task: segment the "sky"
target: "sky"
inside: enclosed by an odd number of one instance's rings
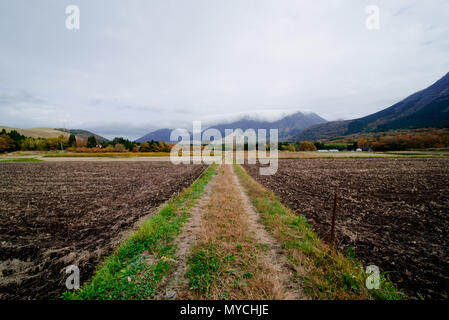
[[[108,138],[119,136],[135,139],[157,128],[191,128],[192,120],[202,120],[204,125],[233,120],[246,115],[262,120],[274,120],[297,111],[314,112],[328,120],[357,118],[381,110],[430,85],[449,72],[449,0],[324,0],[320,1],[266,0],[70,0],[1,0],[0,5],[0,125],[23,128],[40,127],[88,129]],[[77,5],[80,11],[80,30],[71,30],[66,27],[67,5]],[[366,21],[372,15],[365,10],[370,4],[379,8],[379,29],[367,28]]]

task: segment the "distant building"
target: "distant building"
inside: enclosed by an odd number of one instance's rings
[[[317,150],[317,152],[323,153],[328,152],[330,151],[328,150]]]
[[[361,148],[357,148],[356,151],[357,152],[362,152],[362,149]]]
[[[335,153],[340,151],[337,149],[330,149],[332,150],[328,150],[328,152],[332,152]]]

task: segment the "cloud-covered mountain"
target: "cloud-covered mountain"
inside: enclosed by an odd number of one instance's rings
[[[323,124],[316,125],[305,130],[296,135],[292,140],[311,140],[336,137],[355,133],[366,132],[386,131],[396,129],[410,129],[434,127],[449,127],[449,73],[429,87],[413,94],[401,101],[390,107],[373,114],[358,119],[343,121],[334,121]]]
[[[279,129],[279,139],[286,139],[293,136],[314,125],[328,122],[326,120],[314,113],[308,113],[296,112],[296,113],[282,118],[282,119],[275,121],[259,121],[246,117],[236,121],[228,123],[213,125],[208,128],[214,128],[220,131],[223,137],[225,136],[225,129],[241,129],[244,131],[248,129],[256,129],[254,130],[263,129]],[[171,129],[160,129],[147,134],[135,141],[139,142],[149,141],[153,140],[170,142],[170,137]]]
[[[136,142],[140,142],[139,143],[153,140],[155,141],[159,141],[170,142],[170,134],[172,130],[173,129],[163,128],[165,129],[161,129],[153,131],[143,136],[138,139],[136,139]]]

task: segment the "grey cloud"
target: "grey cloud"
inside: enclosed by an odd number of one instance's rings
[[[397,16],[401,15],[405,13],[413,7],[411,6],[405,6],[407,7],[403,7],[396,11],[397,12],[393,14],[393,16]]]
[[[0,124],[15,126],[79,127],[110,135],[136,137],[156,128],[188,126],[191,121],[200,119],[207,123],[233,119],[245,115],[271,118],[301,110],[313,111],[330,120],[366,115],[386,107],[406,96],[429,85],[449,71],[449,3],[445,1],[400,0],[379,2],[381,25],[379,32],[365,29],[365,6],[374,2],[366,0],[327,0],[323,1],[269,0],[134,0],[130,1],[110,0],[31,1],[3,0],[0,4]],[[69,4],[79,4],[81,15],[81,30],[71,32],[65,28],[65,7]]]
[[[45,100],[37,97],[23,90],[11,91],[7,89],[3,89],[0,93],[0,105],[14,105],[18,103],[22,103],[41,104],[45,103]]]

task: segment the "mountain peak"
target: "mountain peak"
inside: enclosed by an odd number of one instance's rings
[[[388,108],[362,118],[352,120],[337,122],[335,121],[309,128],[295,137],[296,140],[312,140],[325,138],[329,138],[362,132],[385,131],[399,129],[410,129],[434,127],[449,127],[449,72],[447,74],[430,86],[409,96],[401,101]]]
[[[304,113],[299,111],[295,113],[284,117],[275,121],[266,121],[256,120],[248,115],[242,117],[234,122],[218,124],[210,126],[209,128],[214,128],[220,131],[223,137],[225,136],[225,129],[241,129],[244,131],[248,129],[278,129],[280,139],[285,139],[294,135],[314,125],[327,122],[328,121],[314,113]],[[159,129],[148,134],[136,140],[138,142],[153,140],[169,142],[171,129]]]

